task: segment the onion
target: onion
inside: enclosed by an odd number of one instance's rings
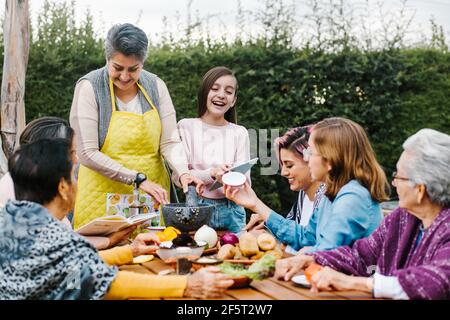
[[[237,243],[239,243],[239,239],[237,235],[231,232],[226,232],[220,239],[220,241],[221,245],[228,244],[234,245]]]
[[[198,243],[200,241],[204,241],[208,243],[208,248],[213,248],[216,244],[218,239],[216,231],[210,227],[206,225],[204,225],[199,229],[198,229],[194,236],[194,240]]]

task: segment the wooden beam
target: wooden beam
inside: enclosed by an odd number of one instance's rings
[[[19,135],[25,126],[25,107],[24,103],[25,85],[25,79],[29,53],[30,31],[29,6],[28,0],[6,0],[5,17],[3,29],[4,39],[4,52],[3,75],[1,89],[0,135],[2,142],[2,151],[7,159],[12,154],[17,143]],[[4,169],[2,166],[0,175]]]

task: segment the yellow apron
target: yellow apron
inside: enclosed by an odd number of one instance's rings
[[[158,112],[144,88],[136,83],[153,109],[141,115],[133,113],[116,110],[116,104],[112,79],[109,84],[112,104],[112,115],[104,144],[100,151],[124,166],[135,171],[145,173],[149,181],[159,184],[170,194],[170,180],[163,161],[160,151],[161,124]],[[132,194],[133,186],[114,181],[80,164],[78,179],[78,189],[74,214],[74,228],[76,229],[96,218],[106,215],[106,201],[107,193],[126,194]]]

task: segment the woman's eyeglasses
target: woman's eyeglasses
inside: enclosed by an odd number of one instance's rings
[[[312,156],[321,156],[320,154],[314,153],[312,151],[311,147],[306,148],[303,152],[303,160],[306,162],[308,162]]]
[[[401,177],[397,175],[397,171],[394,171],[392,174],[392,178],[393,182],[395,180],[399,180],[410,181],[411,179],[405,177]]]

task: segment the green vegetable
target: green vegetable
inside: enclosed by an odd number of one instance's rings
[[[275,270],[275,265],[276,257],[273,255],[269,254],[264,256],[254,263],[248,268],[241,264],[235,264],[226,262],[218,266],[222,273],[229,275],[233,277],[246,276],[254,280],[261,280],[272,276]]]
[[[236,264],[228,262],[224,262],[224,263],[218,266],[222,273],[232,276],[232,277],[247,276],[247,270],[244,265],[240,264]]]
[[[261,280],[270,277],[274,274],[275,268],[276,257],[271,254],[267,254],[262,257],[262,258],[258,260],[249,267],[247,271],[249,275],[248,275],[251,279],[256,280]]]
[[[151,220],[151,226],[159,226],[159,222],[157,218],[155,218]]]

